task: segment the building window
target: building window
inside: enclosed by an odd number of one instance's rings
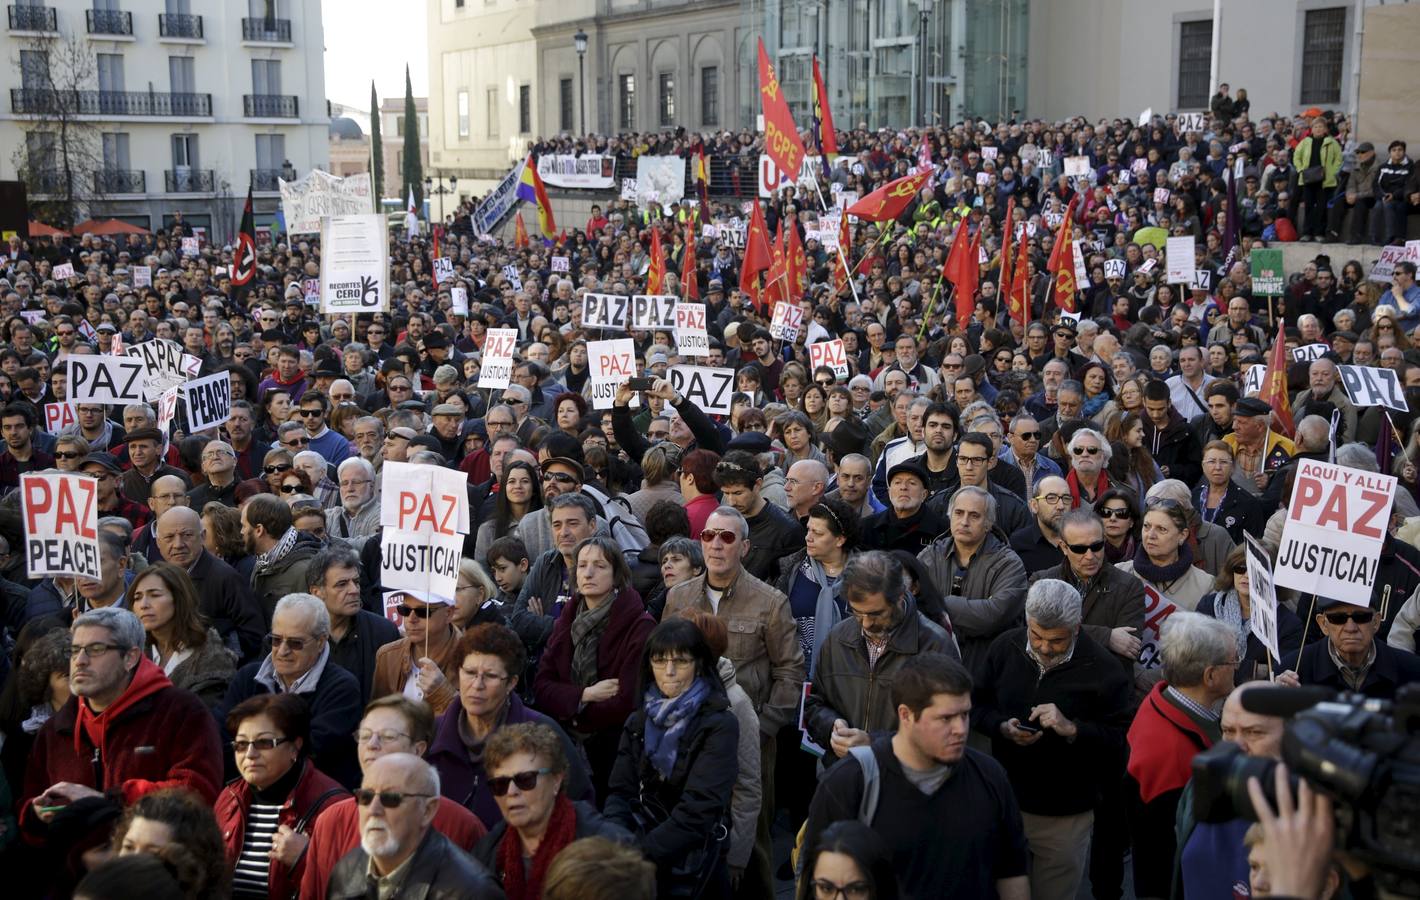
[[[1341,98],[1341,83],[1343,72],[1343,59],[1346,40],[1346,7],[1306,10],[1303,39],[1300,103],[1304,105],[1338,103]]]
[[[1198,20],[1180,23],[1177,109],[1190,109],[1207,108],[1209,99],[1212,33],[1212,20]]]
[[[519,134],[525,134],[531,133],[531,89],[529,84],[519,85]]]
[[[660,73],[658,77],[658,101],[659,123],[662,127],[669,127],[675,124],[674,74],[670,73]]]
[[[498,132],[497,92],[496,88],[490,88],[486,90],[486,106],[487,138],[498,138]]]
[[[619,77],[619,114],[620,128],[624,130],[632,130],[635,126],[635,74],[624,74]]]
[[[718,126],[720,121],[719,108],[719,82],[717,66],[706,66],[701,69],[701,125]]]
[[[574,105],[574,91],[572,78],[561,78],[559,84],[559,130],[569,132],[573,129]]]
[[[470,133],[470,106],[469,95],[467,91],[462,90],[457,92],[457,118],[458,136],[462,139],[468,138]]]
[[[404,115],[397,115],[395,118],[396,132],[396,136],[400,138],[404,136]]]

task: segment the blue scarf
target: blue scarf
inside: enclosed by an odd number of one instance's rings
[[[674,698],[666,698],[655,685],[648,688],[645,697],[645,747],[651,763],[663,778],[669,778],[676,762],[680,742],[695,715],[711,690],[711,683],[704,677],[699,677],[685,692]]]

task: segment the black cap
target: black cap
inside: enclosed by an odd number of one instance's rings
[[[1339,608],[1372,609],[1370,591],[1364,591],[1365,596],[1358,595],[1347,598],[1335,598],[1318,596],[1316,602],[1316,609],[1320,612],[1324,612]]]
[[[1333,343],[1337,340],[1344,340],[1354,344],[1358,341],[1358,335],[1352,330],[1346,329],[1337,331],[1332,337]]]
[[[430,349],[447,348],[449,344],[448,340],[442,332],[435,330],[426,335],[423,339],[423,343],[425,350]]]
[[[82,461],[79,468],[82,470],[84,466],[95,464],[103,467],[110,472],[117,475],[121,475],[123,470],[112,455],[106,452],[91,452]]]
[[[756,454],[768,452],[772,449],[772,442],[766,433],[754,431],[748,431],[734,437],[727,445],[727,450],[742,450]]]
[[[930,489],[930,478],[926,469],[918,457],[913,457],[896,464],[888,471],[887,476],[888,483],[891,484],[893,478],[898,474],[908,474],[918,478],[924,488]]]
[[[327,376],[338,377],[342,374],[340,364],[330,358],[326,358],[319,361],[315,367],[313,374],[316,376]]]
[[[1272,407],[1267,403],[1255,397],[1245,397],[1238,401],[1234,409],[1234,415],[1247,417],[1260,416],[1266,416],[1272,414]]]

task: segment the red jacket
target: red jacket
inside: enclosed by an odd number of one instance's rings
[[[656,622],[648,613],[635,590],[627,586],[615,596],[606,626],[598,641],[597,680],[619,678],[619,689],[616,696],[608,700],[581,705],[582,685],[574,684],[571,669],[574,648],[569,630],[582,603],[580,594],[575,602],[566,604],[554,627],[539,665],[534,685],[535,706],[540,711],[582,733],[591,734],[613,729],[619,732],[637,705],[642,649]]]
[[[322,810],[348,795],[344,788],[317,769],[307,759],[299,763],[304,767],[295,787],[280,810],[277,823],[309,835],[312,831],[316,817]],[[246,818],[253,799],[253,790],[245,780],[237,779],[226,786],[217,800],[214,811],[226,848],[228,864],[233,867],[240,856],[245,836]],[[298,896],[310,848],[291,869],[273,859],[269,868],[269,898],[282,900]]]
[[[326,900],[329,879],[340,859],[350,851],[360,846],[358,810],[354,797],[338,801],[326,808],[317,819],[311,833],[311,840],[304,858],[304,872],[301,882],[301,900]],[[431,826],[469,854],[486,833],[486,827],[472,812],[447,797],[441,797]]]
[[[126,691],[99,716],[79,707],[80,699],[73,696],[39,731],[29,757],[20,812],[21,822],[34,842],[43,842],[46,827],[34,812],[31,801],[55,783],[65,781],[104,791],[125,807],[146,794],[163,788],[186,787],[212,802],[217,796],[223,776],[223,754],[215,720],[199,698],[175,686],[147,656],[142,656]]]
[[[1130,754],[1127,771],[1139,783],[1142,802],[1147,804],[1163,794],[1183,788],[1191,778],[1191,762],[1195,755],[1212,746],[1212,740],[1181,710],[1161,695],[1166,684],[1159,682],[1153,688],[1141,705],[1128,732]]]

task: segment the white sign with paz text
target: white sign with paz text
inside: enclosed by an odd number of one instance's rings
[[[821,366],[827,366],[833,369],[837,379],[844,380],[848,379],[849,371],[844,344],[840,338],[808,345],[809,357],[812,370],[816,370]]]
[[[1288,507],[1274,572],[1276,585],[1362,606],[1369,606],[1397,483],[1395,477],[1302,458],[1297,465],[1291,501]]]
[[[76,473],[23,473],[20,484],[25,537],[26,570],[31,577],[72,577],[101,578],[101,558],[97,533],[98,509],[98,482],[89,476]]]
[[[675,305],[675,336],[679,353],[683,356],[705,357],[709,355],[706,306],[703,304],[682,302]]]
[[[511,377],[511,372],[518,334],[517,329],[507,328],[491,328],[486,332],[478,384],[479,388],[503,389],[508,387]]]
[[[589,380],[594,410],[610,409],[619,386],[637,375],[635,342],[630,338],[588,342]]]
[[[731,410],[731,402],[734,392],[734,369],[691,366],[673,366],[668,370],[672,387],[690,403],[708,414],[729,415]]]
[[[1389,368],[1343,365],[1339,367],[1343,389],[1356,407],[1382,406],[1401,412],[1408,412],[1408,404],[1404,397],[1398,374]]]

